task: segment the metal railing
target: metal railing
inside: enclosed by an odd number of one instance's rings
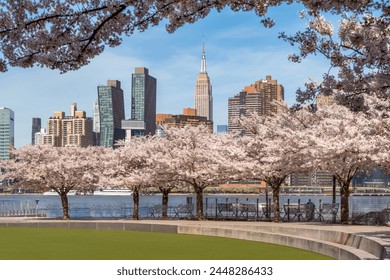
[[[266,200],[262,197],[215,197],[209,196],[204,199],[204,207],[203,211],[205,219],[220,220],[239,220],[268,221],[273,220],[274,206],[271,199]],[[280,199],[280,220],[287,222],[304,222],[308,221],[325,222],[339,222],[340,205],[338,201],[333,204],[331,198],[325,196],[319,197],[310,197],[296,198],[288,196]],[[127,203],[98,201],[92,202],[86,203],[76,202],[69,202],[69,213],[71,218],[78,219],[114,219],[131,218],[133,213],[133,206],[131,201]],[[6,217],[45,216],[49,218],[62,218],[62,208],[59,202],[44,202],[32,199],[27,201],[0,199],[0,217]],[[358,200],[350,202],[350,217],[352,222],[359,224],[366,224],[373,225],[390,223],[390,203],[388,199],[383,201],[380,197],[368,203]],[[196,204],[192,201],[186,201],[169,204],[166,210],[169,219],[190,219],[196,217]],[[141,203],[138,216],[142,219],[161,219],[164,211],[161,205]],[[310,202],[313,208],[307,208]]]

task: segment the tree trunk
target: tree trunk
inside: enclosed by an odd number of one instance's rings
[[[340,184],[340,193],[341,211],[340,215],[341,223],[343,224],[347,224],[349,220],[349,185],[344,184]]]
[[[69,220],[70,218],[69,213],[69,209],[68,202],[67,193],[61,192],[60,194],[61,202],[63,210],[63,220]]]
[[[273,222],[277,222],[276,223],[280,222],[280,206],[279,197],[280,185],[275,186],[271,185],[271,188],[273,192],[273,196],[274,210],[274,217]]]
[[[204,219],[203,212],[203,189],[201,188],[195,188],[196,196],[197,202],[196,200],[197,208],[197,217],[196,215],[197,220],[202,220]]]
[[[171,190],[169,189],[163,188],[159,190],[162,192],[162,218],[163,220],[167,220],[168,218],[168,204],[169,196],[168,196]]]
[[[136,186],[133,190],[133,217],[131,217],[135,220],[139,220],[139,188],[137,187]]]

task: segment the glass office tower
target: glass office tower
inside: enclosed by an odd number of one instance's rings
[[[98,86],[99,118],[100,116],[100,145],[106,147],[114,147],[116,141],[125,139],[125,131],[121,127],[121,121],[125,119],[124,100],[123,95],[123,91],[121,87],[120,81],[114,80],[107,80],[107,86]]]
[[[35,134],[41,131],[41,119],[39,118],[32,118],[32,127],[31,140],[31,144],[34,145],[35,143]]]

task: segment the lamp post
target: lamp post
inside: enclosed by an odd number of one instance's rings
[[[268,198],[268,184],[266,184],[265,190],[266,206],[266,217],[269,221],[270,217],[269,205]]]
[[[38,217],[38,206],[39,200],[35,200],[36,204],[36,210],[35,208],[36,213],[36,217]]]
[[[336,202],[336,178],[333,174],[333,178],[332,182],[333,180],[332,193],[332,209],[333,209],[332,212],[333,217],[332,218],[332,223],[336,223],[336,214],[337,214],[335,210],[333,208],[334,206]]]

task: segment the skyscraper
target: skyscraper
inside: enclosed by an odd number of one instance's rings
[[[100,121],[99,106],[99,102],[100,101],[96,100],[93,105],[93,141],[95,146],[99,146],[100,144]]]
[[[93,131],[97,133],[101,132],[100,131],[100,123],[99,106],[99,102],[100,101],[96,100],[93,105]]]
[[[125,113],[124,104],[123,91],[121,87],[120,81],[114,80],[108,80],[106,86],[98,86],[97,91],[98,89],[99,114],[100,118],[100,145],[106,147],[113,147],[116,141],[121,140],[125,138],[125,133],[121,126],[121,121],[125,119]]]
[[[269,115],[281,113],[281,107],[272,103],[274,101],[280,101],[284,100],[284,87],[276,80],[272,80],[271,76],[266,76],[266,80],[258,80],[254,84],[247,86],[238,94],[228,100],[228,126],[229,132],[237,132],[246,133],[234,122],[234,118],[242,116],[248,116],[253,113],[256,113],[260,115]]]
[[[200,72],[197,77],[195,88],[194,106],[198,113],[198,116],[202,116],[206,118],[211,121],[213,120],[213,108],[212,87],[211,82],[206,70],[206,59],[204,45],[203,48],[201,62],[201,67]]]
[[[156,128],[156,85],[157,83],[155,78],[149,75],[149,70],[144,67],[135,67],[135,73],[132,74],[131,109],[131,121],[137,121],[144,122],[144,130],[132,129],[132,136],[143,135],[151,135],[155,134]]]
[[[50,144],[54,146],[60,147],[71,146],[76,146],[85,147],[93,145],[92,132],[92,119],[86,117],[86,111],[77,111],[77,104],[73,103],[71,106],[71,116],[65,116],[65,113],[60,111],[58,112],[54,112],[54,116],[48,119],[47,133],[45,134],[43,129],[38,136],[37,141],[41,136],[43,144]]]
[[[0,107],[0,160],[5,160],[10,158],[10,152],[11,150],[14,146],[14,113],[11,109],[3,107]]]
[[[32,118],[32,129],[31,140],[31,144],[34,145],[35,143],[35,133],[40,132],[41,128],[41,119],[39,118]]]

